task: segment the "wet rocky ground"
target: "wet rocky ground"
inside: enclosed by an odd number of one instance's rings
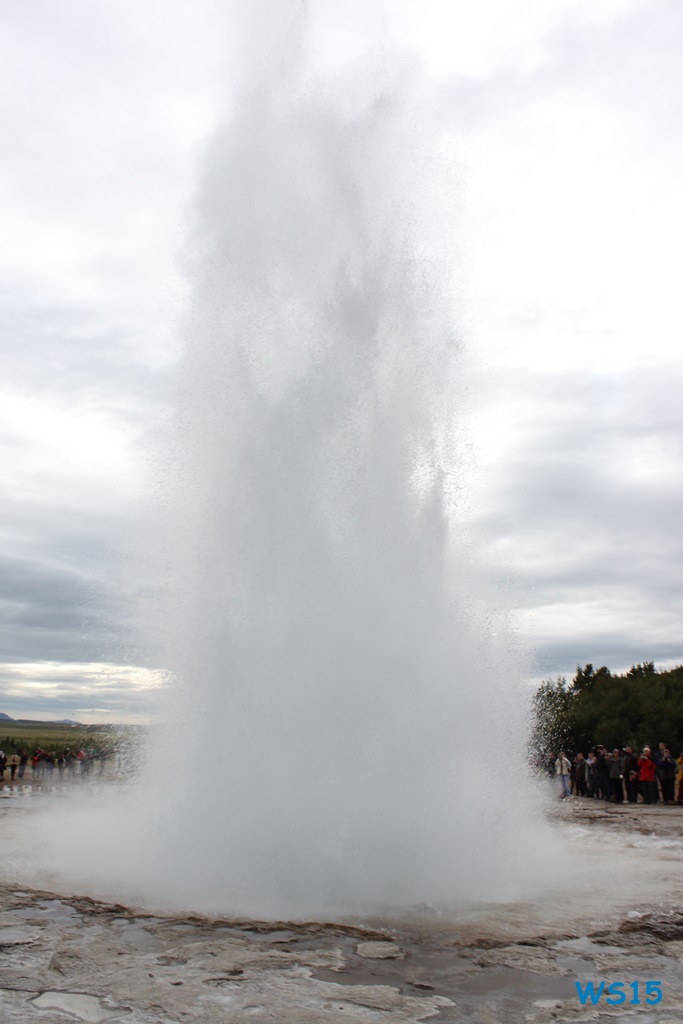
[[[576,910],[550,920],[530,904],[463,918],[364,923],[262,923],[189,916],[150,915],[139,909],[7,884],[0,886],[0,1024],[65,1024],[69,1021],[139,1024],[242,1024],[254,1020],[291,1024],[339,1024],[343,1022],[390,1024],[428,1020],[454,1024],[500,1024],[598,1021],[613,1024],[669,1024],[683,1021],[683,899],[668,896],[668,882],[658,900],[622,903],[616,898],[613,912],[593,919],[576,892]],[[654,838],[673,879],[683,871],[683,813],[680,808],[631,808],[572,801],[554,809],[562,825],[599,833],[607,851],[626,836]],[[625,982],[625,1002],[608,1004],[604,992],[596,1005],[581,1005],[575,982]],[[662,1002],[648,1006],[646,982],[661,982]],[[654,868],[647,847],[643,852],[644,871]],[[632,1003],[636,980],[640,1002]]]

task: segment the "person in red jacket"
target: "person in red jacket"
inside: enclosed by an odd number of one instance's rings
[[[645,746],[643,750],[638,762],[641,788],[645,802],[648,804],[655,804],[657,797],[656,768],[656,764],[652,756],[650,746]]]

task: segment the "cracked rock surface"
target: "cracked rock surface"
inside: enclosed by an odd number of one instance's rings
[[[396,930],[383,934],[349,926],[235,922],[206,918],[153,916],[83,898],[17,890],[0,888],[0,1022],[7,1024],[86,1022],[92,1024],[120,1021],[129,1024],[243,1024],[250,1019],[295,1024],[378,1021],[388,1024],[434,1020],[464,1024],[539,1024],[546,1021],[631,1021],[634,1010],[617,1015],[607,1007],[582,1007],[575,991],[575,979],[623,980],[656,978],[662,981],[664,998],[653,1016],[642,1007],[636,1019],[644,1024],[683,1020],[683,940],[671,938],[682,909],[643,911],[638,919],[590,936],[523,936],[515,944],[491,938],[475,940],[451,928]]]

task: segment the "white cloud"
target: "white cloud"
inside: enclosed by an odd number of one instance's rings
[[[144,723],[149,721],[157,693],[163,688],[165,681],[163,674],[157,671],[128,666],[102,663],[45,662],[17,663],[7,667],[0,667],[0,684],[2,688],[3,712],[17,719],[59,720],[67,717],[85,724],[114,722],[127,723]]]

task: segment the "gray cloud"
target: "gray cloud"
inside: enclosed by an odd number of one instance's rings
[[[41,560],[0,556],[0,660],[4,662],[34,662],[39,660],[76,662],[81,661],[92,662],[106,660],[117,647],[116,630],[118,609],[115,595],[99,581],[87,580],[76,572]]]
[[[503,456],[477,526],[479,544],[488,554],[489,569],[498,581],[515,579],[517,607],[527,610],[530,634],[541,626],[536,655],[542,671],[570,672],[578,661],[605,662],[616,669],[641,660],[683,661],[683,643],[679,626],[683,605],[680,581],[683,570],[683,484],[680,469],[683,453],[683,414],[679,400],[683,371],[673,367],[667,376],[659,370],[635,370],[627,375],[588,380],[582,376],[521,375],[512,381],[518,417],[517,436]],[[497,401],[510,401],[510,378],[488,397],[493,416]],[[544,635],[543,621],[551,609],[557,635]]]

